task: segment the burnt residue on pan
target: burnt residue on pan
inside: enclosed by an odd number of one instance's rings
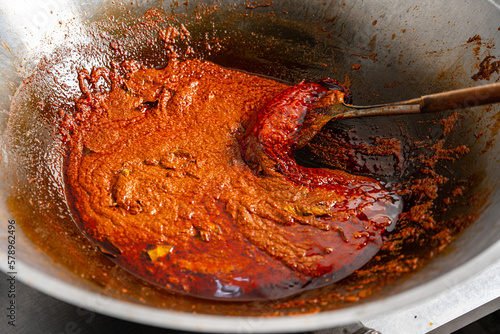
[[[342,120],[345,131],[339,135],[326,128],[298,153],[297,158],[303,164],[329,166],[335,154],[331,143],[361,151],[362,155],[348,154],[349,168],[358,169],[360,174],[372,174],[405,199],[405,207],[395,230],[385,238],[382,250],[365,266],[349,277],[332,285],[279,300],[241,303],[208,301],[178,294],[144,281],[123,269],[103,253],[117,252],[113,245],[99,249],[79,231],[67,201],[63,172],[64,149],[58,126],[64,118],[75,113],[74,98],[80,96],[76,73],[93,66],[111,68],[135,58],[140,66],[159,68],[166,66],[174,53],[181,58],[198,58],[212,61],[217,64],[295,83],[305,78],[314,80],[334,74],[345,58],[354,55],[340,52],[334,57],[324,49],[334,49],[331,33],[318,26],[288,21],[275,12],[258,12],[266,7],[225,10],[201,5],[189,14],[167,15],[160,10],[151,10],[139,19],[116,24],[112,21],[85,28],[85,33],[93,41],[65,45],[41,61],[33,75],[25,80],[14,101],[8,130],[11,177],[20,182],[13,184],[9,207],[27,236],[57,262],[113,297],[180,311],[224,315],[278,315],[315,312],[335,309],[366,300],[420,269],[449,245],[463,229],[475,220],[488,197],[487,191],[480,194],[469,192],[480,179],[472,177],[460,167],[460,159],[468,155],[468,147],[449,141],[450,131],[462,127],[461,118],[454,114],[431,117],[380,119],[368,124],[354,120]],[[183,26],[190,34],[168,35],[168,26],[181,30]],[[357,90],[355,97],[363,94]],[[385,143],[386,149],[379,149]]]

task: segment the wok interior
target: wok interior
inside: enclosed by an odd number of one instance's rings
[[[54,2],[49,9],[42,9],[49,21],[61,19],[48,12],[69,11],[76,17],[59,25],[68,35],[54,41],[46,48],[41,44],[32,49],[39,30],[49,33],[53,30],[50,24],[29,23],[35,12],[20,12],[2,17],[1,24],[10,28],[2,58],[1,107],[9,111],[10,97],[22,79],[19,73],[26,75],[37,66],[45,66],[43,75],[30,78],[38,83],[34,89],[28,80],[18,92],[9,118],[2,114],[3,147],[2,168],[6,176],[2,194],[9,207],[2,206],[2,215],[26,221],[25,225],[72,226],[73,222],[64,198],[64,181],[61,173],[62,157],[57,148],[56,110],[50,102],[58,102],[66,112],[63,101],[70,105],[79,92],[76,77],[77,70],[109,65],[111,61],[139,58],[148,66],[163,67],[168,57],[161,43],[145,46],[130,36],[124,36],[113,22],[98,27],[119,41],[125,53],[109,52],[108,41],[96,32],[95,23],[113,16],[117,22],[132,24],[130,17],[139,17],[149,8],[161,8],[165,14],[182,14],[176,17],[192,32],[191,41],[197,56],[225,67],[234,68],[293,82],[307,79],[312,81],[327,77],[350,82],[355,104],[364,104],[402,100],[449,89],[485,84],[487,80],[476,82],[471,78],[478,70],[478,64],[487,56],[496,52],[493,42],[499,40],[498,25],[500,12],[487,1],[450,8],[447,4],[428,1],[422,4],[385,0],[369,3],[361,1],[343,2],[292,1],[268,3],[226,2],[192,2],[182,5],[160,2],[140,2],[122,5],[96,1],[64,5]],[[499,106],[464,109],[460,127],[447,138],[449,147],[467,144],[471,151],[457,162],[442,167],[456,180],[471,179],[473,184],[460,201],[451,205],[443,216],[442,221],[461,215],[472,215],[481,210],[475,222],[441,255],[416,274],[393,284],[364,302],[375,301],[424,284],[466,263],[499,241],[499,193],[494,183],[500,178],[499,145],[495,138],[500,127]],[[72,240],[62,240],[62,244],[85,246],[86,260],[71,253],[61,255],[61,248],[48,244],[52,237],[45,231],[38,235],[35,228],[29,235],[32,240],[23,237],[19,242],[19,259],[26,265],[87,290],[163,308],[190,312],[196,303],[198,313],[231,314],[272,314],[276,306],[273,302],[245,304],[219,303],[172,295],[141,282],[115,266],[103,256],[89,251],[90,243],[74,231]],[[417,126],[429,116],[417,116],[384,123],[380,126],[403,126],[417,137],[421,131]],[[78,269],[88,259],[95,261],[90,275],[81,280]],[[294,301],[322,296],[323,289],[295,297]],[[481,194],[489,194],[486,203],[474,204]],[[14,19],[31,27],[31,36]],[[326,306],[316,310],[328,310],[347,305]],[[477,35],[481,36],[481,43],[469,40]],[[122,286],[137,293],[123,293]],[[353,70],[352,65],[361,65],[360,70]],[[0,239],[3,250],[7,241]],[[293,307],[283,313],[298,311]],[[46,64],[39,59],[48,56]],[[7,217],[0,222],[7,225]],[[135,297],[142,294],[142,301]]]

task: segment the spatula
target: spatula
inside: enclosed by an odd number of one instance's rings
[[[348,104],[337,104],[330,107],[327,112],[335,118],[349,118],[375,116],[390,115],[395,115],[438,112],[442,111],[467,108],[500,102],[500,83],[491,84],[449,91],[424,96],[410,100],[385,104],[372,105],[366,106],[359,106]]]
[[[401,127],[395,124],[387,117],[379,117],[369,120],[368,116],[377,116],[434,113],[433,119],[441,117],[434,112],[465,108],[500,102],[500,83],[481,86],[428,95],[406,101],[368,106],[357,106],[339,103],[324,108],[320,114],[304,127],[299,144],[300,149],[296,151],[295,157],[299,163],[309,167],[323,167],[341,169],[356,174],[375,176],[390,177],[397,175],[407,175],[418,169],[419,159],[408,159],[407,155],[412,152],[405,154],[404,162],[398,160],[390,154],[368,153],[364,151],[363,147],[377,146],[373,138],[394,138],[401,142],[402,147],[415,140],[438,140],[439,136],[428,127],[410,127],[402,133]],[[317,150],[329,152],[328,158],[317,156]],[[345,148],[352,148],[352,152]],[[418,152],[419,155],[426,152]],[[411,130],[412,134],[406,132]]]

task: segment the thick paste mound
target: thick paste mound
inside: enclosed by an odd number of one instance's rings
[[[303,82],[292,87],[267,79],[222,68],[211,63],[194,60],[179,62],[172,59],[165,69],[144,69],[133,62],[126,62],[112,71],[101,69],[79,75],[83,97],[77,100],[78,113],[64,118],[63,124],[70,147],[66,169],[69,194],[83,230],[93,239],[102,251],[123,267],[145,279],[175,291],[207,298],[228,298],[245,300],[279,298],[339,280],[365,264],[382,247],[385,230],[394,227],[401,203],[375,180],[338,171],[300,167],[293,158],[293,151],[305,114],[326,96],[330,103],[338,103],[344,95],[328,80],[318,83]]]

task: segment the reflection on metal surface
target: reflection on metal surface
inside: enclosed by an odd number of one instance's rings
[[[497,3],[496,0],[486,0],[489,2],[493,5],[499,10],[500,10],[500,4]]]
[[[8,33],[15,35],[15,39],[11,38],[7,43],[11,42],[22,44],[28,53],[37,48],[42,47],[44,51],[50,52],[67,32],[69,23],[76,26],[81,24],[80,18],[80,14],[75,3],[62,0],[37,1],[19,0],[17,1],[3,1],[0,5],[0,10],[5,17],[3,23],[8,28]],[[19,50],[20,45],[16,45],[15,49]],[[46,43],[48,38],[51,43]]]

